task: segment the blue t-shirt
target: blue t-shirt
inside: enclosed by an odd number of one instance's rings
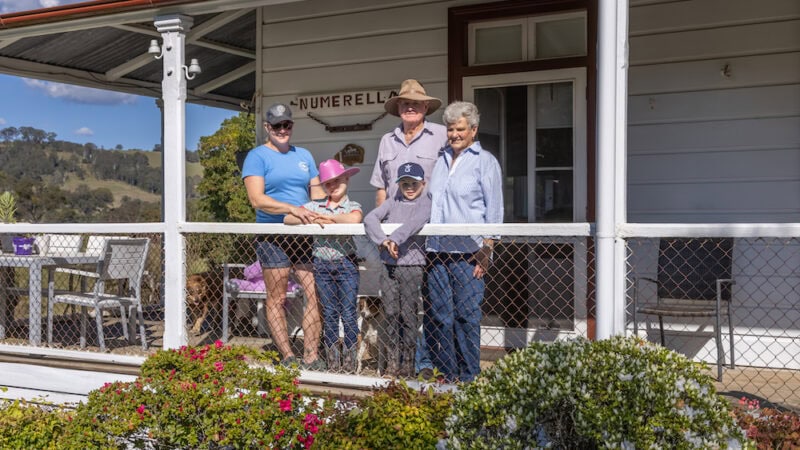
[[[279,152],[262,145],[249,151],[242,166],[242,179],[251,176],[259,176],[264,178],[265,184],[265,194],[276,200],[297,206],[301,206],[309,201],[309,181],[319,175],[314,159],[310,152],[304,148],[290,146],[289,151],[285,153]],[[256,223],[283,223],[284,214],[269,214],[260,210],[256,210]]]

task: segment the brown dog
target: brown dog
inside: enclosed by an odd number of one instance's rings
[[[186,285],[186,304],[187,314],[192,324],[190,332],[195,335],[200,333],[202,326],[209,314],[212,296],[209,287],[207,277],[200,274],[187,276]]]

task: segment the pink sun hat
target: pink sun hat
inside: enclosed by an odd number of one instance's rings
[[[322,162],[319,167],[319,174],[320,184],[323,184],[328,181],[343,176],[351,176],[359,172],[360,168],[353,167],[346,170],[342,163],[333,159],[329,159]]]

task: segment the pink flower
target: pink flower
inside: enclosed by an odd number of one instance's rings
[[[142,415],[144,412],[146,408],[144,404],[141,404],[136,410],[138,414]]]
[[[221,340],[217,340],[214,342],[215,348],[219,349],[223,347],[224,345],[222,341]]]
[[[292,407],[290,398],[285,400],[280,400],[279,405],[281,411],[286,412],[291,411]]]
[[[218,361],[214,363],[215,370],[219,372],[222,372],[224,368],[224,363],[220,361]]]
[[[285,430],[281,429],[275,436],[275,440],[278,440],[284,436],[285,432]]]

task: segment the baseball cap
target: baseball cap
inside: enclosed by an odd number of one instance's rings
[[[400,165],[398,168],[396,183],[397,182],[404,178],[411,178],[420,181],[424,181],[424,169],[417,163],[410,162]]]
[[[284,121],[292,121],[292,113],[290,107],[282,103],[276,103],[271,105],[268,109],[266,113],[266,121],[271,125],[275,125]]]

